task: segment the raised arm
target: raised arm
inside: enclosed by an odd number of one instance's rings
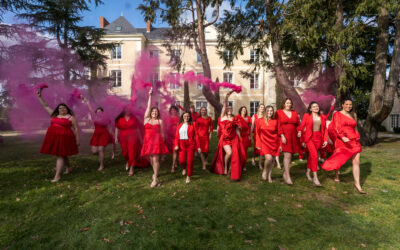
[[[227,104],[229,97],[234,91],[233,89],[232,91],[228,92],[224,100],[223,105],[221,112],[221,117],[224,117],[226,114],[226,110]]]
[[[47,111],[50,116],[52,115],[53,111],[47,104],[44,100],[41,94],[42,90],[43,89],[39,89],[37,92],[38,98],[43,108]]]
[[[151,108],[152,98],[153,89],[151,88],[149,92],[149,97],[147,106],[144,117],[145,123],[147,118],[148,119],[149,119],[151,114],[150,113]]]
[[[94,112],[92,108],[92,107],[89,102],[85,97],[81,96],[82,101],[86,104],[89,110],[91,118],[92,118],[93,121],[94,118]]]

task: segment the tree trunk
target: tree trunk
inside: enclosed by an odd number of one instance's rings
[[[345,57],[343,53],[343,43],[341,38],[337,40],[339,41],[335,41],[335,57],[336,59],[334,69],[335,79],[338,97],[337,103],[340,104],[344,98],[347,98],[349,93],[348,89],[343,88],[342,83],[343,79],[346,77],[346,73],[344,69],[344,63]],[[336,19],[334,28],[337,34],[339,34],[340,38],[344,28],[344,23],[343,9],[342,0],[336,0],[336,9],[335,13]]]
[[[388,36],[389,16],[388,11],[384,8],[382,8],[378,19],[378,24],[379,36],[376,50],[375,67],[375,71],[373,87],[371,93],[369,111],[367,118],[364,122],[359,122],[359,128],[361,136],[361,143],[364,145],[373,145],[377,143],[378,133],[378,129],[381,124],[389,115],[393,107],[396,89],[400,76],[400,10],[397,14],[395,20],[395,35],[394,39],[393,52],[389,74],[389,78],[387,82],[385,81],[388,45]]]
[[[189,88],[189,85],[187,81],[185,81],[184,84],[184,106],[183,106],[185,110],[189,110],[190,106]]]
[[[273,55],[274,64],[273,68],[274,70],[277,83],[282,86],[285,95],[293,101],[293,105],[299,114],[304,114],[306,111],[306,107],[302,101],[301,98],[294,87],[294,82],[290,81],[284,67],[283,62],[280,46],[280,40],[278,26],[276,22],[277,17],[275,16],[274,11],[273,3],[271,3],[271,0],[265,0],[267,16],[268,33],[271,38],[272,51]]]

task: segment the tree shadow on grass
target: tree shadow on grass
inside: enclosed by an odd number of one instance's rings
[[[347,162],[340,170],[341,174],[340,173],[340,178],[341,182],[354,182],[354,180],[352,170],[352,166],[351,162]],[[360,164],[360,182],[361,186],[365,183],[369,175],[371,175],[372,171],[371,168],[372,164],[369,162],[365,162]]]

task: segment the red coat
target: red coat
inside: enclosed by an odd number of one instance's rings
[[[200,148],[199,138],[198,135],[197,130],[195,126],[195,123],[190,124],[192,125],[188,124],[188,132],[187,130],[188,136],[188,140],[191,148],[196,149]],[[184,123],[180,123],[177,127],[175,137],[174,148],[178,146],[179,149],[179,142],[180,140],[179,131],[183,124]]]
[[[301,142],[308,143],[312,137],[313,133],[313,115],[311,114],[305,113],[303,117],[301,125],[300,124],[299,130],[302,134],[301,138]],[[328,142],[328,135],[326,127],[326,116],[321,115],[320,117],[321,121],[321,130],[320,130],[323,137],[324,138],[321,138],[323,142]]]

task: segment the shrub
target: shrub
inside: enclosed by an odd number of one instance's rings
[[[387,130],[385,126],[381,125],[380,125],[378,129],[379,132],[386,132]]]
[[[393,127],[393,132],[396,133],[400,133],[400,127],[395,127],[394,129]]]

